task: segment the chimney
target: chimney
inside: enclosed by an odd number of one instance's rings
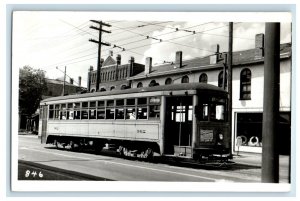
[[[255,39],[255,59],[259,59],[263,57],[264,55],[264,34],[260,33],[262,34],[256,34]]]
[[[221,54],[219,52],[220,47],[219,44],[214,44],[216,45],[212,45],[210,49],[215,52],[215,54],[210,56],[210,64],[216,64],[221,58]]]
[[[70,84],[74,85],[73,84],[73,80],[74,82],[73,78],[70,78]]]
[[[146,58],[145,71],[145,75],[150,74],[152,70],[152,57],[148,57]]]
[[[175,64],[176,68],[181,68],[182,66],[182,51],[177,51],[176,54],[175,60]]]
[[[135,60],[134,57],[130,57],[129,63],[132,63],[130,64],[134,63]]]
[[[90,66],[88,75],[88,79],[87,88],[89,92],[91,88],[91,80],[93,68],[93,66]]]
[[[121,55],[119,53],[116,58],[117,64],[117,65],[121,65]]]
[[[78,86],[81,87],[81,76],[78,76]]]
[[[111,49],[109,52],[109,56],[113,57],[111,56],[113,56],[113,51]]]

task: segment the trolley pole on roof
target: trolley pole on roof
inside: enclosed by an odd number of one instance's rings
[[[279,117],[279,101],[280,79],[280,23],[265,23],[265,49],[264,72],[264,88],[263,111],[262,149],[262,166],[261,181],[264,183],[279,183],[279,164],[278,141],[278,129],[277,125]]]
[[[232,133],[231,135],[232,127],[232,62],[233,36],[233,22],[229,22],[229,36],[228,53],[227,59],[228,73],[228,95],[229,93],[228,102],[228,118],[229,126],[228,131],[230,135],[231,140],[232,138]],[[230,146],[230,152],[232,155],[232,149]],[[224,75],[223,80],[225,80],[225,76]]]
[[[105,26],[110,27],[112,26],[101,21],[91,20],[89,21],[99,24],[99,28],[94,26],[90,26],[91,29],[95,29],[95,30],[99,31],[99,37],[98,41],[93,39],[89,39],[90,42],[93,42],[98,44],[98,54],[97,65],[96,82],[96,91],[100,90],[99,89],[99,85],[101,81],[100,75],[101,67],[101,61],[100,63],[101,57],[101,45],[110,46],[110,44],[102,42],[102,32],[109,33],[111,33],[111,31],[103,30],[102,27]]]

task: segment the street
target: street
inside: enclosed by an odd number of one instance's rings
[[[234,182],[253,183],[261,181],[261,169],[259,166],[242,164],[236,163],[227,168],[205,168],[193,165],[181,165],[165,162],[150,162],[134,159],[124,159],[117,156],[112,153],[103,151],[103,154],[97,155],[95,153],[81,152],[74,152],[64,149],[57,149],[55,146],[42,144],[36,135],[19,135],[19,179],[33,179],[31,175],[26,175],[34,170],[34,167],[40,167],[39,173],[43,176],[44,179],[51,180],[51,176],[46,176],[52,172],[62,170],[66,171],[70,174],[74,175],[78,174],[78,178],[73,176],[73,180],[103,180],[126,181],[178,181],[209,182]],[[288,165],[280,168],[280,183],[288,183]],[[59,178],[53,177],[53,181]],[[37,164],[32,166],[31,164]]]

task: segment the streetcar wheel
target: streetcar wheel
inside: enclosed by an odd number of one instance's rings
[[[154,156],[153,150],[150,148],[148,148],[145,152],[145,158],[148,160],[152,160],[153,158],[153,154]]]
[[[128,156],[129,153],[127,148],[124,147],[122,150],[123,156]]]
[[[79,148],[78,144],[74,143],[76,142],[70,141],[70,146],[72,151],[78,151],[79,149]]]
[[[102,152],[103,146],[99,145],[98,145],[96,145],[94,149],[96,154],[100,154],[101,150]]]
[[[58,145],[57,139],[56,141],[55,139],[53,143],[57,149],[59,148]]]
[[[123,146],[119,146],[118,151],[119,155],[123,157],[124,156],[123,149],[124,149]]]

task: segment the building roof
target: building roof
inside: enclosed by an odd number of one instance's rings
[[[81,94],[77,94],[64,96],[52,97],[41,101],[41,103],[47,102],[50,101],[65,100],[70,99],[85,98],[89,97],[106,96],[125,94],[139,93],[146,92],[162,91],[183,90],[200,90],[204,91],[207,90],[224,93],[228,93],[226,91],[219,87],[213,85],[202,83],[184,83],[182,84],[178,84],[166,85],[156,86],[150,87],[136,88],[121,90],[106,91],[102,92],[97,92]]]
[[[203,58],[196,58],[182,61],[182,67],[176,68],[174,63],[170,63],[157,66],[153,66],[151,72],[147,75],[143,72],[138,74],[135,76],[128,78],[128,80],[144,79],[147,77],[155,77],[165,75],[177,74],[195,71],[223,68],[224,56],[227,52],[221,53],[221,59],[219,59],[217,63],[211,64],[210,60],[212,56],[201,57]],[[255,56],[256,49],[250,49],[246,50],[234,52],[232,57],[233,67],[236,67],[242,65],[248,64],[261,63],[264,61],[264,57],[259,57]],[[280,48],[280,52],[281,58],[289,58],[291,55],[291,43],[284,43],[286,44],[281,44]]]
[[[50,84],[54,84],[63,85],[64,81],[62,80],[56,79],[52,79],[46,78],[46,82]],[[77,87],[83,88],[85,87],[75,85],[70,83],[67,81],[66,80],[65,85]]]
[[[116,62],[112,56],[108,56],[105,60],[102,65],[104,67],[105,66],[116,65],[117,62]]]

